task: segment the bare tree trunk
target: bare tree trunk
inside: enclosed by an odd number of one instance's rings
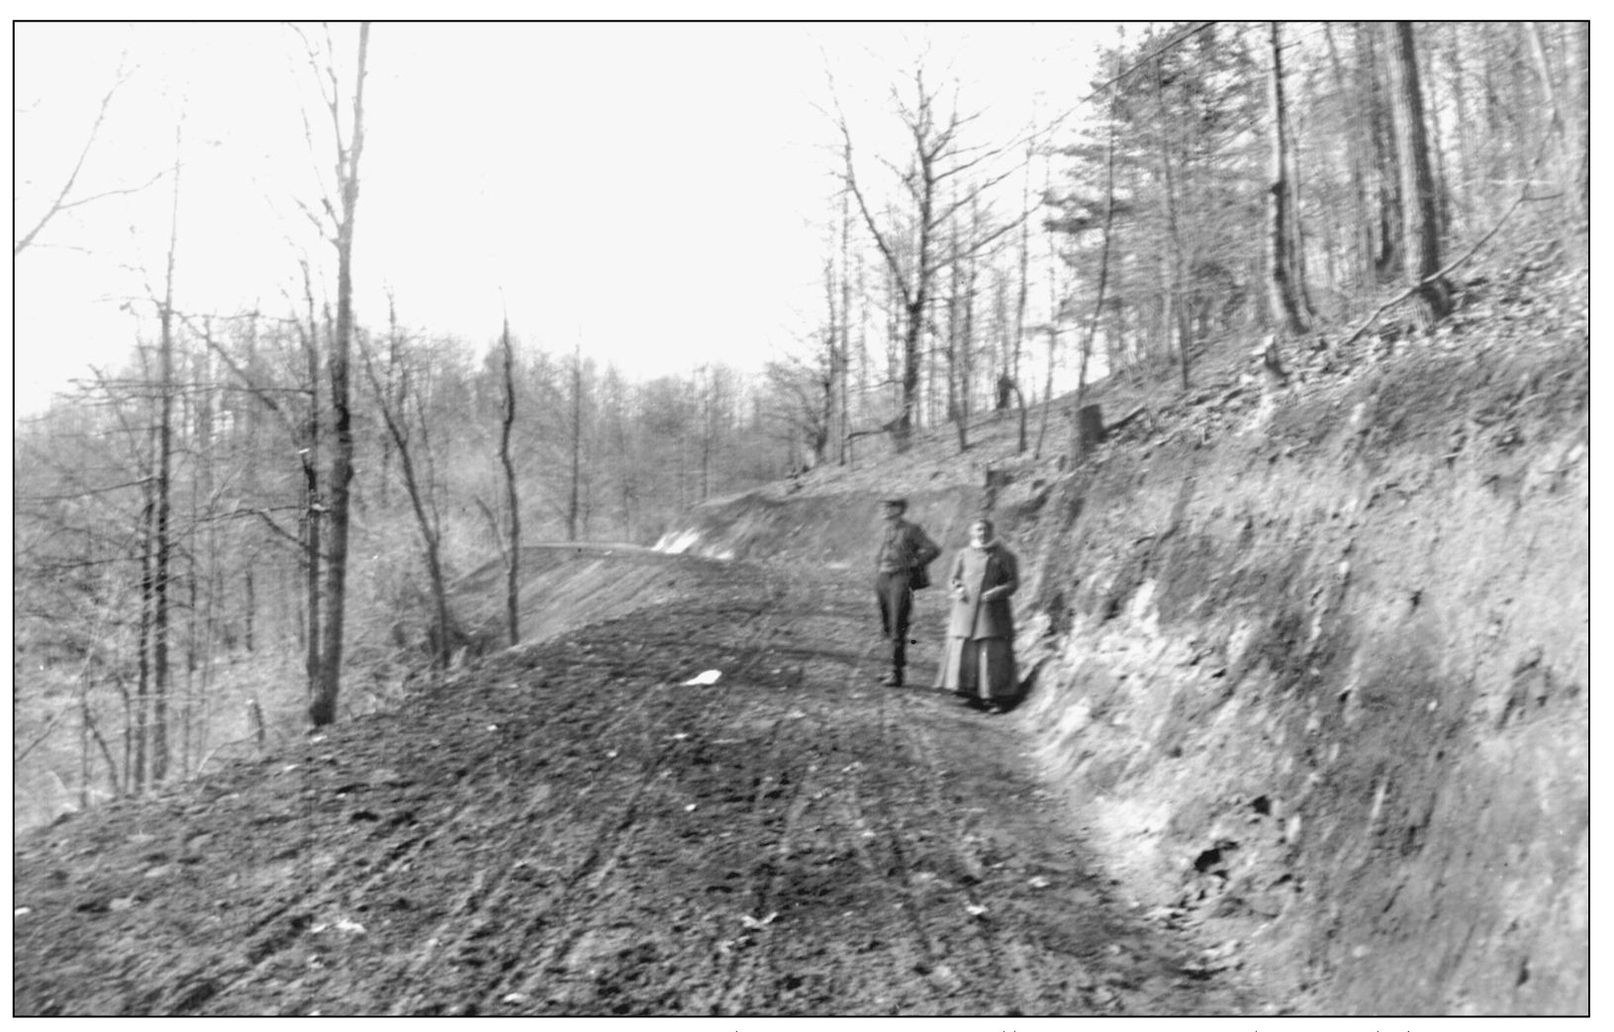
[[[851,435],[852,422],[849,402],[852,290],[850,271],[850,229],[851,225],[849,192],[843,188],[841,194],[840,304],[839,337],[836,367],[833,372],[838,379],[840,420],[837,435],[839,446],[838,463],[845,466],[851,459]]]
[[[361,352],[372,387],[376,394],[383,421],[394,444],[407,495],[414,513],[421,538],[434,605],[436,629],[433,639],[433,665],[440,670],[448,669],[456,636],[450,618],[441,558],[441,528],[428,511],[427,500],[430,485],[422,483],[415,466],[411,440],[407,424],[410,380],[406,366],[400,384],[401,407],[397,412],[385,395],[383,385],[375,370],[368,351],[361,343]],[[389,304],[389,328],[392,335],[398,335],[395,313]]]
[[[973,412],[972,396],[975,377],[976,346],[975,333],[975,302],[978,271],[976,251],[972,248],[965,256],[960,345],[960,451],[967,449],[966,429]],[[979,239],[981,232],[979,193],[971,195],[971,237]]]
[[[513,348],[506,316],[501,337],[504,401],[501,425],[499,456],[504,473],[509,516],[509,554],[506,597],[507,620],[510,646],[520,644],[519,605],[519,574],[521,551],[521,531],[517,481],[510,448],[510,444],[516,409],[516,397],[513,374]]]
[[[1469,123],[1470,115],[1468,89],[1463,77],[1462,24],[1455,22],[1448,25],[1449,41],[1446,54],[1450,77],[1450,93],[1453,100],[1456,119],[1456,169],[1454,177],[1457,188],[1451,192],[1457,225],[1450,227],[1455,233],[1464,230],[1471,224],[1473,164],[1472,127]]]
[[[321,461],[318,332],[309,267],[304,263],[303,270],[308,323],[303,341],[309,387],[309,402],[300,455],[303,477],[302,525],[304,590],[306,618],[303,622],[304,632],[305,668],[310,706],[319,698],[321,681],[321,646],[323,635],[321,592],[323,543],[321,522],[325,508],[319,485],[318,468]]]
[[[1565,213],[1575,225],[1585,222],[1586,216],[1569,139],[1571,133],[1561,100],[1557,81],[1548,58],[1539,23],[1530,21],[1526,28],[1543,93],[1550,115],[1549,132],[1552,138],[1555,174],[1565,199]]]
[[[1164,322],[1168,339],[1175,325],[1178,341],[1178,352],[1181,387],[1186,391],[1189,386],[1190,364],[1188,322],[1184,305],[1184,261],[1177,206],[1176,187],[1168,112],[1164,102],[1161,63],[1157,60],[1155,64],[1155,86],[1157,110],[1160,123],[1158,142],[1166,209],[1168,234],[1168,266],[1167,311]],[[1084,379],[1090,348],[1090,340],[1082,346],[1081,363]],[[1079,385],[1077,411],[1080,412],[1082,389]]]
[[[1429,160],[1423,105],[1411,22],[1397,22],[1387,27],[1392,57],[1390,63],[1394,114],[1403,162],[1401,172],[1402,194],[1406,197],[1404,237],[1408,248],[1409,265],[1417,283],[1420,319],[1427,328],[1447,316],[1452,308],[1451,287],[1439,273],[1441,266],[1438,209],[1438,199]]]
[[[1088,439],[1088,425],[1084,423],[1083,412],[1086,405],[1088,367],[1099,323],[1105,304],[1109,270],[1114,204],[1115,120],[1112,111],[1106,145],[1106,199],[1098,281],[1094,306],[1081,348],[1076,396],[1072,411],[1072,456],[1079,457],[1085,455],[1097,442]],[[1184,369],[1188,358],[1184,353]]]
[[[151,674],[150,645],[152,638],[152,620],[155,574],[155,513],[156,505],[153,488],[149,486],[144,489],[145,499],[141,517],[141,606],[137,634],[137,678],[133,706],[133,756],[124,758],[128,781],[134,794],[141,794],[147,783],[148,765],[149,709]]]
[[[1027,416],[1024,396],[1019,386],[1021,349],[1024,338],[1024,327],[1029,295],[1029,237],[1030,211],[1029,188],[1031,159],[1037,147],[1037,142],[1034,136],[1027,144],[1026,172],[1022,185],[1022,215],[1019,257],[1019,281],[1012,347],[1009,360],[1008,374],[1018,400],[1019,424],[1016,454],[1024,454],[1028,447],[1027,432]]]
[[[336,244],[338,256],[338,289],[336,324],[330,366],[336,448],[329,482],[330,496],[331,536],[326,574],[327,610],[319,692],[309,708],[310,719],[316,728],[335,720],[344,647],[346,583],[354,445],[350,392],[350,360],[354,324],[352,297],[352,255],[356,208],[359,190],[358,172],[363,145],[363,96],[370,23],[360,23],[350,146],[344,148],[338,136],[338,160],[341,215]],[[330,97],[334,125],[337,99]]]
[[[1289,131],[1283,84],[1281,23],[1270,22],[1271,54],[1270,95],[1270,117],[1272,125],[1272,145],[1268,193],[1268,246],[1269,310],[1275,325],[1290,335],[1300,335],[1309,329],[1309,318],[1303,298],[1304,287],[1295,254],[1298,244],[1293,183],[1289,174],[1291,168]]]
[[[1392,282],[1399,278],[1404,265],[1403,208],[1410,200],[1402,196],[1399,173],[1401,162],[1396,134],[1379,75],[1378,43],[1374,24],[1358,23],[1357,40],[1361,66],[1359,71],[1363,85],[1361,92],[1369,113],[1374,149],[1374,172],[1378,198],[1378,249],[1374,259],[1375,276],[1380,283]]]
[[[962,334],[962,293],[960,283],[962,272],[962,258],[958,226],[957,193],[955,180],[952,206],[954,213],[949,221],[947,318],[945,356],[947,363],[947,385],[946,410],[948,419],[953,422],[960,454],[968,449],[968,440],[962,400],[963,388],[960,382],[963,374],[965,340]]]
[[[243,565],[243,626],[244,648],[249,653],[254,651],[257,616],[257,600],[254,576],[254,563],[250,555]],[[254,443],[258,440],[259,412],[258,406],[249,402],[244,407],[240,424],[246,440]],[[253,311],[248,327],[246,369],[250,371],[256,370],[258,321],[260,313]],[[244,477],[248,497],[257,498],[260,492],[257,462],[249,462]]]
[[[566,515],[567,539],[572,542],[578,540],[578,528],[581,488],[582,397],[582,361],[579,341],[575,346],[572,366],[571,417],[571,457],[567,511]]]
[[[1358,287],[1373,282],[1373,229],[1364,170],[1367,147],[1362,138],[1362,117],[1347,118],[1347,156],[1354,208],[1353,233],[1355,244],[1355,259],[1351,266],[1353,271],[1352,280]],[[1335,88],[1341,97],[1348,97],[1352,94],[1330,24],[1324,21],[1323,28],[1329,53]]]
[[[1037,439],[1032,454],[1034,459],[1041,459],[1050,415],[1053,408],[1053,389],[1057,350],[1060,307],[1057,284],[1059,261],[1053,232],[1050,228],[1046,233],[1049,279],[1048,288],[1048,331],[1047,366],[1042,411]],[[1052,194],[1051,172],[1049,166],[1045,165],[1044,197]]]
[[[1451,193],[1446,165],[1445,147],[1442,141],[1440,122],[1438,115],[1439,103],[1436,97],[1435,81],[1432,75],[1426,94],[1427,100],[1426,109],[1431,113],[1426,125],[1428,133],[1431,169],[1436,199],[1437,237],[1444,240],[1449,237],[1453,221],[1451,210]],[[1430,46],[1423,42],[1424,55],[1420,59],[1420,67],[1430,67],[1433,63],[1429,56]]]
[[[389,334],[387,359],[382,396],[385,402],[401,410],[402,401],[397,395],[400,388],[400,368],[402,357],[398,351],[401,343],[398,333]],[[389,435],[382,435],[381,475],[376,489],[380,506],[384,510],[391,506],[390,492],[393,443]],[[389,290],[389,307],[393,301]]]
[[[169,598],[172,551],[171,530],[174,372],[173,363],[173,308],[174,274],[177,246],[181,129],[177,128],[169,247],[166,262],[164,297],[160,308],[159,376],[160,388],[156,474],[155,549],[153,583],[153,679],[150,772],[152,783],[166,779],[169,759],[168,733],[168,707],[170,688],[170,625]]]

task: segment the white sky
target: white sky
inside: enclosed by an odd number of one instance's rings
[[[498,333],[502,289],[514,332],[528,343],[563,351],[579,340],[586,353],[647,377],[718,360],[753,370],[802,339],[821,316],[821,272],[836,157],[824,68],[832,67],[864,153],[872,156],[885,138],[873,120],[919,45],[961,81],[961,106],[983,110],[982,141],[1011,139],[1033,110],[1064,110],[1086,92],[1091,47],[1115,31],[1096,24],[901,25],[753,23],[381,23],[372,28],[355,264],[359,319],[381,326],[389,286],[406,326],[458,335],[480,348]],[[323,262],[331,249],[313,243],[294,200],[318,204],[313,170],[332,164],[324,136],[311,158],[301,122],[306,107],[318,133],[326,129],[296,35],[284,24],[19,24],[14,26],[15,233],[26,231],[64,180],[123,55],[131,74],[114,99],[75,193],[81,195],[143,183],[173,162],[179,113],[184,112],[176,306],[191,311],[237,312],[255,301],[273,315],[288,312],[301,247]],[[147,285],[159,292],[173,191],[167,179],[137,194],[91,203],[55,221],[14,263],[16,407],[24,412],[91,362],[114,363],[128,354],[137,326],[123,304],[150,314]],[[351,61],[356,30],[332,28],[338,56]]]

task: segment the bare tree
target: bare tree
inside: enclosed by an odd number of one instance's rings
[[[333,239],[338,261],[337,311],[329,362],[335,447],[329,479],[330,542],[326,559],[325,622],[319,682],[309,708],[310,721],[318,728],[335,720],[344,643],[347,562],[354,447],[351,404],[350,363],[354,325],[352,297],[352,258],[360,163],[363,149],[363,98],[370,23],[359,24],[357,60],[351,110],[351,139],[343,132],[339,83],[333,54],[321,70],[316,61],[314,71],[329,81],[321,84],[334,135],[336,183],[340,207]]]
[[[1106,143],[1106,168],[1105,211],[1102,231],[1103,235],[1099,263],[1099,273],[1094,304],[1085,335],[1081,341],[1077,385],[1072,411],[1072,457],[1081,457],[1099,442],[1093,440],[1093,430],[1085,415],[1089,365],[1100,319],[1104,310],[1110,265],[1110,256],[1115,208],[1114,174],[1115,156],[1115,132],[1114,103],[1113,99]],[[1185,349],[1182,356],[1184,377],[1186,382],[1188,357]],[[1101,421],[1097,432],[1102,433]],[[1186,336],[1182,345],[1186,349]]]
[[[506,314],[501,336],[503,383],[504,388],[499,450],[499,456],[504,475],[509,516],[509,552],[506,595],[508,630],[511,647],[520,643],[519,608],[519,574],[521,550],[521,531],[517,481],[510,445],[516,410],[516,396],[513,370],[514,358],[508,319]]]
[[[171,520],[172,494],[174,365],[174,275],[177,254],[182,125],[176,129],[173,189],[163,299],[159,306],[159,415],[156,427],[156,482],[155,487],[153,599],[153,676],[151,760],[151,779],[158,782],[166,778],[169,758],[167,735],[170,682],[169,644],[170,614],[170,572],[173,548]]]
[[[926,82],[923,66],[912,73],[913,97],[911,102],[892,90],[897,114],[912,145],[905,164],[885,163],[895,172],[907,209],[897,225],[876,218],[857,174],[851,131],[843,112],[837,119],[843,142],[841,174],[886,265],[902,311],[900,412],[889,428],[898,451],[907,449],[915,421],[915,411],[918,405],[923,354],[921,342],[928,324],[929,310],[944,256],[938,251],[937,236],[961,207],[1011,174],[1012,169],[980,180],[974,187],[944,203],[940,194],[950,179],[965,175],[1002,151],[962,146],[960,138],[965,127],[979,116],[960,113],[956,105],[946,112],[938,111],[937,93]],[[972,254],[1016,225],[1011,221],[971,245]]]
[[[576,541],[579,536],[579,524],[582,502],[582,446],[584,430],[583,419],[583,364],[580,341],[574,345],[571,367],[570,414],[570,466],[569,483],[565,516],[567,540]]]
[[[424,408],[420,401],[418,386],[413,386],[408,363],[402,366],[396,408],[377,373],[368,349],[360,336],[360,351],[381,415],[398,457],[399,467],[421,539],[432,595],[436,628],[432,637],[434,666],[440,670],[448,667],[456,635],[450,619],[441,553],[442,530],[441,520],[428,500],[430,488],[417,469],[408,409],[410,398],[414,394],[423,449],[429,449]],[[402,351],[401,336],[397,324],[395,306],[389,297],[389,334],[394,340],[389,350],[394,354]]]

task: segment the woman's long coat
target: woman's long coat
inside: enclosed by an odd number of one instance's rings
[[[965,547],[957,553],[949,579],[950,588],[965,588],[965,598],[953,597],[947,636],[968,639],[1001,638],[1012,642],[1014,637],[1013,615],[1008,597],[1018,588],[1018,570],[1016,556],[1002,545],[994,543],[983,548]]]

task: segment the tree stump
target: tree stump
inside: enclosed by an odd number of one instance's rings
[[[1102,443],[1105,435],[1101,406],[1095,403],[1082,406],[1078,413],[1077,439],[1079,456],[1085,456]]]

